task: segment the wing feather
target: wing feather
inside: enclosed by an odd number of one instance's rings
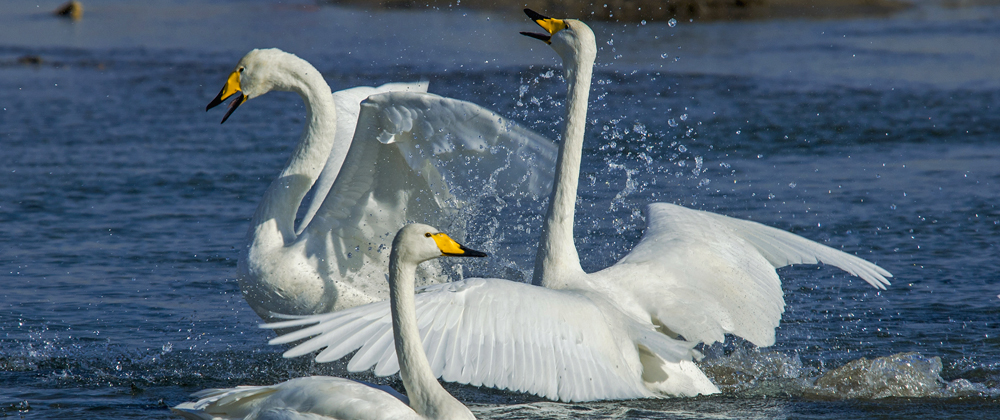
[[[360,86],[333,92],[333,96],[336,112],[337,123],[335,136],[329,157],[320,175],[312,188],[313,197],[299,225],[298,234],[308,225],[315,215],[338,175],[353,139],[362,101],[374,94],[398,91],[415,92],[427,92],[428,82],[415,82],[413,83],[390,83],[376,87]]]
[[[399,368],[398,359],[395,355],[395,349],[393,344],[386,345],[382,355],[377,364],[374,371],[375,375],[380,376],[387,376],[397,372]]]
[[[352,359],[348,366],[348,371],[362,371],[377,363],[384,352],[384,346],[388,344],[392,345],[393,341],[391,324],[383,324],[374,324],[378,326],[375,332],[371,334]],[[356,368],[359,366],[366,366],[363,368]]]
[[[608,316],[611,303],[597,301],[600,297],[582,293],[552,290],[520,283],[493,279],[467,279],[459,282],[429,286],[416,293],[418,323],[426,352],[434,374],[447,380],[530,393],[557,400],[572,401],[646,397],[654,395],[642,384],[635,332],[644,331],[654,334],[652,325],[640,323],[617,312]],[[351,366],[365,370],[375,364],[378,376],[394,373],[398,368],[392,340],[353,339],[351,335],[364,330],[340,319],[319,315],[312,318],[324,321],[310,327],[313,334],[338,348],[338,353],[345,351],[341,343],[364,348],[353,356]],[[391,320],[384,306],[371,304],[344,311],[367,327],[391,325]],[[303,353],[293,347],[285,355]],[[651,351],[658,351],[657,347],[649,345]],[[663,336],[665,342],[675,341]]]
[[[338,360],[352,351],[361,347],[368,339],[373,332],[382,326],[377,323],[369,323],[359,322],[351,331],[347,338],[321,351],[315,358],[317,362],[322,363]],[[348,370],[352,369],[349,363]]]
[[[780,279],[774,269],[791,264],[820,262],[836,266],[863,279],[874,287],[884,289],[891,274],[875,264],[787,232],[757,223],[665,203],[656,203],[649,206],[647,230],[637,246],[617,264],[604,271],[606,279],[630,279],[616,282],[612,287],[620,287],[654,317],[654,321],[690,341],[710,343],[723,340],[726,333],[738,335],[760,346],[772,345],[774,341],[774,331],[784,310],[784,302]],[[660,355],[668,352],[660,348]]]
[[[297,241],[304,244],[307,257],[317,262],[319,274],[337,281],[338,309],[386,299],[388,295],[383,278],[393,234],[408,221],[416,220],[436,226],[460,240],[464,237],[467,215],[463,211],[488,198],[525,198],[519,202],[538,207],[551,188],[557,148],[553,142],[488,110],[471,103],[420,92],[395,91],[371,95],[360,104],[356,125],[350,145],[325,196],[319,196],[333,172],[326,169],[313,193],[317,195],[306,214],[308,221]],[[438,265],[432,262],[420,266],[417,285],[441,282],[444,278]],[[330,169],[337,166],[328,161]]]

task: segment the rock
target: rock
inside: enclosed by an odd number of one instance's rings
[[[82,19],[83,15],[83,6],[81,2],[76,0],[71,0],[58,8],[53,12],[55,15],[70,18],[75,21]]]
[[[25,55],[18,58],[17,61],[18,64],[27,65],[41,65],[44,60],[40,56],[36,55]]]

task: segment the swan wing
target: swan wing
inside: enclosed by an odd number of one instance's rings
[[[362,101],[372,95],[381,93],[398,91],[415,92],[427,92],[428,82],[413,82],[411,83],[390,83],[376,87],[360,86],[333,92],[337,121],[335,137],[330,154],[321,174],[312,188],[313,197],[299,225],[298,234],[307,226],[319,209],[324,197],[328,194],[339,172],[353,139]]]
[[[648,207],[648,225],[644,236],[633,250],[617,264],[608,269],[608,278],[630,280],[617,282],[615,287],[621,287],[662,325],[688,340],[710,343],[723,340],[726,333],[738,335],[760,346],[774,344],[774,331],[784,310],[784,303],[780,280],[775,269],[786,265],[823,263],[833,265],[861,278],[878,289],[885,289],[892,274],[875,264],[785,231],[748,221],[665,203],[655,203]]]
[[[419,290],[416,296],[416,309],[423,345],[434,374],[447,381],[525,392],[561,401],[638,398],[654,395],[641,382],[642,368],[637,349],[638,344],[669,362],[691,360],[693,344],[672,339],[654,332],[651,324],[643,324],[623,315],[599,296],[583,292],[560,291],[499,279],[468,279],[458,282],[429,286]],[[271,340],[270,344],[282,344],[305,340],[285,353],[285,357],[295,357],[322,350],[315,358],[319,362],[333,361],[357,350],[347,367],[354,372],[375,367],[375,375],[389,375],[399,371],[392,336],[389,306],[385,301],[337,312],[305,317],[279,323],[265,324],[265,328],[304,328]]]
[[[549,140],[472,103],[419,92],[389,92],[369,96],[361,105],[353,141],[335,180],[315,216],[296,241],[305,243],[305,253],[320,264],[319,270],[341,280],[338,291],[348,301],[367,302],[384,299],[387,294],[382,280],[387,264],[389,246],[396,231],[408,221],[417,221],[434,225],[461,240],[465,231],[465,214],[483,197],[526,198],[523,202],[538,203],[550,190],[555,166],[556,146]],[[441,279],[433,263],[420,267],[420,278]],[[352,299],[344,294],[355,294],[364,298]]]
[[[187,419],[197,420],[253,418],[258,419],[374,419],[416,419],[416,415],[412,409],[395,395],[362,383],[335,377],[315,376],[294,379],[274,385],[264,386],[243,386],[226,389],[209,389],[193,394],[199,401],[182,403],[170,410]]]

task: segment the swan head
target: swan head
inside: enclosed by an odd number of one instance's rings
[[[288,91],[295,90],[298,69],[312,69],[312,66],[297,56],[278,49],[255,49],[246,54],[238,63],[228,78],[224,86],[217,96],[207,105],[206,111],[222,103],[230,97],[237,95],[235,99],[231,102],[222,121],[223,124],[235,110],[245,101],[262,95],[272,90],[279,90]]]
[[[581,21],[573,19],[558,19],[550,18],[528,9],[524,9],[526,15],[545,30],[547,34],[524,32],[520,34],[544,41],[552,47],[560,56],[565,63],[575,63],[583,53],[592,59],[596,54],[596,42],[594,33],[586,24]]]
[[[428,225],[413,223],[405,226],[399,231],[394,239],[391,252],[399,259],[413,264],[417,264],[432,259],[445,256],[452,257],[487,257],[485,253],[467,248],[455,241],[447,235]]]

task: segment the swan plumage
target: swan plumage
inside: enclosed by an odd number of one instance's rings
[[[307,106],[306,128],[281,174],[269,185],[253,217],[238,263],[237,274],[246,302],[266,321],[276,314],[313,314],[337,310],[386,299],[387,293],[383,280],[391,235],[407,221],[419,220],[445,227],[461,240],[465,225],[460,210],[487,193],[503,197],[542,197],[549,191],[556,152],[554,143],[475,104],[426,93],[427,83],[389,84],[376,88],[360,87],[332,93],[320,73],[305,60],[277,49],[253,50],[241,59],[208,109],[235,95],[223,122],[243,103],[273,90],[298,92]],[[431,284],[446,280],[434,263],[421,266],[417,284]],[[296,226],[299,206],[312,190],[312,199]]]
[[[655,396],[643,383],[640,345],[674,362],[690,364],[694,343],[675,340],[658,333],[650,322],[625,316],[604,295],[587,291],[553,290],[518,282],[496,279],[470,278],[455,282],[428,286],[417,291],[416,300],[421,336],[433,371],[445,381],[501,388],[534,394],[555,400],[578,401]],[[377,376],[391,375],[397,371],[388,329],[389,307],[385,301],[341,311],[269,324],[268,328],[306,327],[272,340],[271,344],[293,343],[318,334],[286,352],[284,357],[296,357],[320,350],[316,362],[331,362],[357,350],[347,367],[351,371],[364,371],[373,368]]]
[[[192,395],[199,401],[183,403],[171,409],[177,414],[193,420],[216,419],[336,419],[340,420],[417,419],[475,419],[471,411],[442,388],[431,370],[421,346],[414,303],[415,269],[422,262],[443,256],[484,257],[484,253],[466,248],[432,227],[421,224],[410,224],[400,229],[392,243],[388,280],[391,298],[387,303],[391,308],[392,334],[403,384],[407,392],[406,398],[391,390],[341,378],[320,376],[298,378],[268,386],[244,386],[227,389],[207,389]]]
[[[692,349],[697,344],[723,341],[726,333],[740,336],[760,346],[770,345],[785,305],[776,268],[791,264],[824,262],[841,268],[882,290],[891,274],[873,263],[766,225],[665,203],[653,203],[647,209],[647,227],[640,242],[616,264],[594,273],[585,273],[581,267],[572,232],[591,74],[597,50],[593,32],[581,21],[552,19],[528,11],[529,16],[547,30],[548,34],[529,34],[550,44],[563,59],[568,88],[567,115],[550,203],[536,260],[533,286],[492,279],[474,279],[423,288],[417,295],[417,305],[423,307],[419,323],[434,372],[445,380],[508,389],[565,401],[580,401],[674,395],[684,396],[715,393],[719,390],[692,361],[700,355]],[[332,361],[360,348],[347,366],[354,371],[375,367],[375,374],[386,375],[394,372],[382,332],[387,321],[385,308],[377,304],[358,307],[347,312],[294,319],[264,326],[270,328],[306,327],[270,341],[275,345],[313,337],[284,353],[289,358],[322,349],[316,360]]]

